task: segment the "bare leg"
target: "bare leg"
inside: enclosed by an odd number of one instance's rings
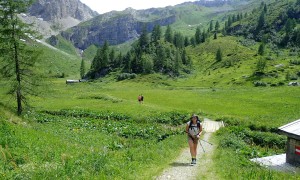
[[[194,157],[194,153],[195,155],[194,150],[194,144],[192,139],[189,139],[188,144],[189,142],[190,152],[192,157]]]
[[[192,143],[194,144],[193,149],[194,147],[194,156],[192,156],[196,158],[197,154],[197,150],[198,140],[197,143]]]

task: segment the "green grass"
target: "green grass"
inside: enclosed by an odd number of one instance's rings
[[[247,128],[242,121],[239,125],[235,125],[228,123],[228,126],[220,131],[218,131],[215,137],[219,141],[218,146],[214,155],[213,160],[215,169],[213,170],[223,179],[236,179],[236,177],[243,179],[299,179],[299,177],[296,173],[292,172],[288,172],[284,173],[268,169],[257,164],[249,161],[249,159],[268,156],[276,154],[283,154],[286,141],[286,137],[279,135],[275,133],[265,132],[269,130],[262,128],[259,130],[252,127],[252,131],[248,126]],[[240,171],[236,171],[237,168]]]
[[[174,80],[158,75],[141,76],[131,81],[116,82],[110,77],[97,82],[66,85],[63,80],[53,81],[51,90],[41,98],[32,98],[31,103],[35,108],[36,113],[26,115],[24,120],[15,121],[18,125],[9,124],[15,142],[23,142],[19,144],[9,144],[10,149],[1,149],[4,152],[12,154],[12,158],[4,164],[6,170],[0,171],[0,175],[9,179],[18,176],[23,177],[40,178],[45,177],[52,178],[56,176],[64,178],[117,178],[122,177],[128,179],[136,178],[141,179],[149,179],[158,174],[180,153],[180,149],[187,146],[184,137],[180,135],[171,136],[160,143],[155,143],[157,135],[145,140],[138,138],[125,138],[117,134],[124,130],[110,131],[103,129],[108,122],[87,117],[65,116],[56,116],[40,113],[44,111],[59,111],[63,109],[67,109],[86,112],[91,111],[97,113],[109,111],[118,114],[124,114],[133,119],[133,125],[143,129],[153,125],[163,129],[156,132],[163,132],[164,127],[159,125],[148,118],[158,113],[174,111],[188,115],[193,112],[200,113],[201,117],[222,118],[233,118],[242,121],[269,127],[277,127],[299,118],[299,99],[300,89],[294,87],[264,88],[244,87],[206,88],[195,85],[185,86],[176,86]],[[222,152],[217,151],[214,163],[217,168],[223,159],[227,161],[231,168],[224,164],[215,170],[220,176],[229,179],[235,176],[232,173],[236,167],[241,167],[244,178],[272,177],[276,178],[284,176],[284,173],[276,173],[261,169],[254,165],[243,167],[243,163],[248,163],[248,159],[240,155],[236,157],[231,149]],[[10,99],[1,92],[1,102],[6,105],[11,106]],[[146,101],[142,105],[137,102],[137,97],[141,92],[144,96]],[[114,127],[120,127],[128,126],[121,122],[112,122]],[[13,115],[6,114],[1,116],[4,121],[8,118],[15,119]],[[7,170],[16,163],[20,168],[12,170]],[[139,173],[138,178],[133,174]],[[227,168],[226,173],[222,170]],[[146,162],[142,162],[147,157]],[[146,141],[147,145],[143,145]]]
[[[95,119],[83,116],[79,117],[64,115],[52,115],[41,113],[26,113],[24,122],[17,122],[17,126],[6,122],[6,118],[16,118],[12,115],[1,115],[0,118],[1,139],[0,143],[1,159],[0,164],[2,168],[0,170],[0,177],[6,179],[23,178],[32,178],[36,179],[45,178],[54,178],[59,177],[60,179],[71,178],[81,179],[92,178],[96,178],[131,179],[135,178],[142,179],[149,179],[160,172],[170,160],[176,157],[185,143],[185,139],[180,135],[172,135],[159,143],[157,138],[171,131],[162,126],[151,123],[141,123],[137,124],[138,122]],[[139,136],[147,135],[143,138]]]
[[[98,48],[94,45],[89,46],[86,50],[85,48],[83,55],[84,60],[92,62],[92,61],[96,55],[97,51]]]
[[[40,59],[36,65],[39,73],[46,77],[51,77],[51,78],[55,77],[68,78],[76,78],[76,79],[80,78],[80,70],[81,58],[68,54],[64,53],[60,51],[45,47],[45,46],[38,44],[37,44],[36,49],[37,47],[37,50],[41,51]],[[90,66],[90,62],[86,62],[85,65],[87,71]]]
[[[68,41],[60,35],[56,36],[56,37],[58,40],[58,44],[55,46],[56,48],[61,50],[69,54],[74,56],[78,56],[78,52],[77,51],[73,44],[69,41]]]
[[[206,42],[194,48],[189,46],[187,50],[193,61],[194,67],[192,74],[184,74],[177,78],[171,78],[160,74],[140,75],[131,80],[116,81],[116,71],[104,78],[90,82],[66,85],[66,78],[79,78],[80,58],[62,53],[42,46],[36,47],[44,51],[41,60],[38,65],[40,73],[49,78],[45,80],[47,85],[42,84],[42,91],[39,97],[32,97],[28,99],[33,108],[25,110],[23,118],[14,116],[15,105],[14,98],[6,94],[10,83],[1,78],[0,100],[0,179],[53,179],[58,177],[62,179],[151,179],[163,171],[180,153],[183,147],[187,147],[186,138],[182,134],[184,127],[178,124],[186,122],[186,117],[193,113],[198,113],[202,118],[207,117],[213,119],[224,120],[229,126],[220,131],[214,138],[217,148],[210,171],[216,173],[216,177],[223,179],[278,179],[285,177],[298,179],[291,174],[270,171],[252,163],[248,160],[254,156],[272,155],[283,152],[282,137],[274,133],[274,129],[300,118],[300,89],[296,87],[287,87],[286,73],[295,74],[300,70],[298,65],[291,65],[290,61],[298,58],[294,55],[290,55],[289,50],[285,49],[277,56],[267,46],[266,57],[257,57],[257,49],[259,45],[255,43],[249,46],[243,46],[240,42],[241,38],[233,37],[222,37],[220,34],[217,40],[210,39]],[[266,76],[256,79],[252,77],[258,58],[269,58],[265,72]],[[223,52],[223,61],[215,63],[215,53],[219,47]],[[252,82],[259,80],[267,83],[268,87],[254,87]],[[138,104],[137,97],[141,93],[146,98],[143,104]],[[285,64],[281,70],[274,67],[278,64]],[[282,86],[270,87],[280,82],[284,82]],[[96,49],[92,47],[87,53],[91,53]],[[277,73],[277,77],[270,76],[270,73]],[[210,176],[202,175],[203,178],[213,178]],[[65,78],[57,78],[63,74]],[[236,169],[240,170],[238,175]]]

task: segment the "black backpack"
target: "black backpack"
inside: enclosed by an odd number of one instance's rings
[[[201,123],[200,119],[198,119],[197,122],[197,126],[200,130]],[[191,119],[189,126],[189,129],[191,129],[192,121]]]

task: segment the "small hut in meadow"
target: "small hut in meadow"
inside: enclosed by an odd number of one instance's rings
[[[300,118],[299,120],[292,122],[283,126],[279,127],[279,130],[280,134],[286,135],[288,139],[287,139],[286,158],[286,162],[293,165],[299,166],[300,164]]]

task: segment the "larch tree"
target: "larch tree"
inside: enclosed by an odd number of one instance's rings
[[[25,13],[32,2],[31,0],[1,0],[0,3],[0,59],[1,73],[10,81],[11,87],[9,93],[15,96],[17,105],[17,114],[21,115],[24,107],[28,102],[27,100],[29,95],[38,95],[36,88],[38,84],[38,80],[37,71],[35,67],[36,62],[39,58],[40,52],[36,50],[34,46],[36,33],[30,29],[30,26],[24,23],[18,18],[18,14]]]

